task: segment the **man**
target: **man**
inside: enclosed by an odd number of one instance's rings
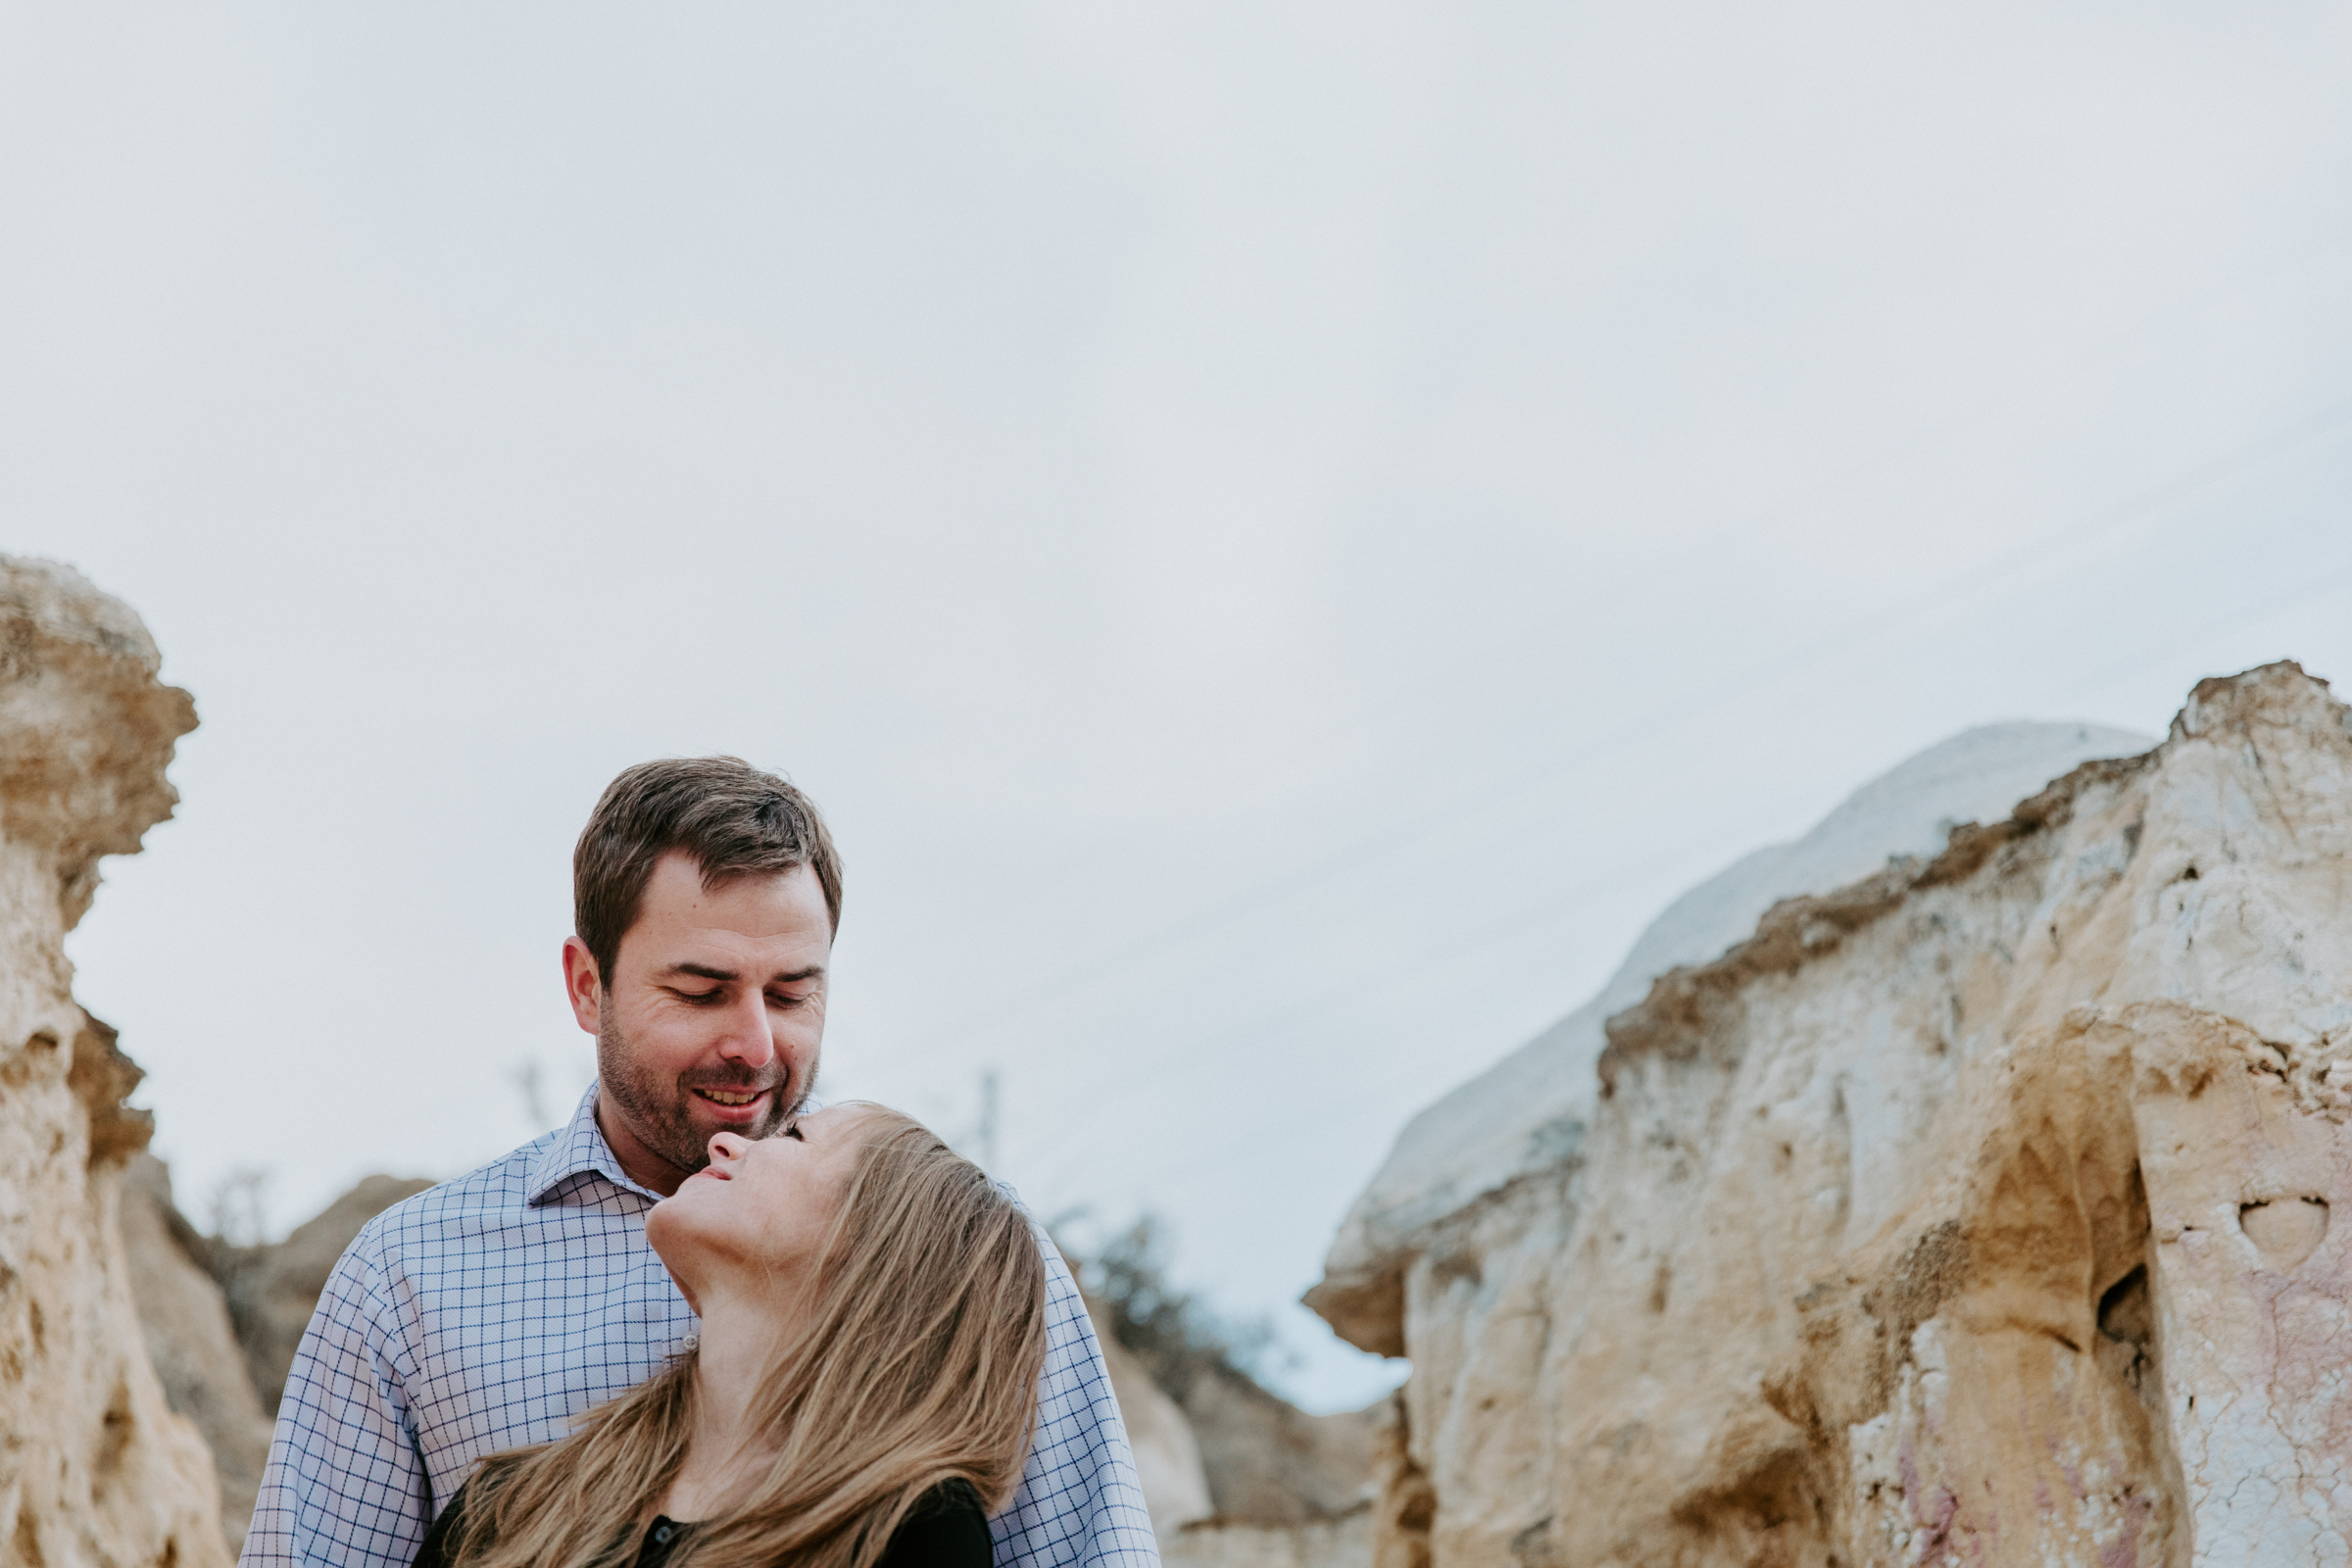
[[[788,783],[728,757],[648,763],[622,772],[601,799],[574,851],[576,933],[563,945],[564,979],[576,1021],[597,1039],[599,1075],[567,1127],[379,1214],[352,1244],[328,1280],[289,1376],[243,1564],[408,1568],[435,1513],[484,1453],[554,1438],[579,1413],[643,1380],[682,1345],[696,1320],[643,1237],[643,1214],[704,1164],[715,1131],[766,1137],[806,1101],[817,1075],[830,953],[841,905],[841,863],[815,807]],[[1155,1568],[1156,1553],[1110,1384],[1074,1282],[1042,1237],[1049,1277],[1049,1351],[1037,1433],[1019,1494],[991,1528],[999,1562]]]

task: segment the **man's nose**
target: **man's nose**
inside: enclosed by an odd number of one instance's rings
[[[720,1054],[756,1069],[765,1067],[776,1054],[764,994],[755,990],[727,1011],[724,1032],[718,1044]]]

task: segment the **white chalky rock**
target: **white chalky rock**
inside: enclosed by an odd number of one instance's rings
[[[1604,1047],[1576,1019],[1423,1118],[1348,1222],[1315,1300],[1356,1342],[1410,1354],[1402,1460],[1386,1471],[1377,1548],[1384,1562],[1502,1565],[1931,1564],[2352,1564],[2352,750],[2344,709],[2291,663],[2199,685],[2163,744],[2134,758],[2087,763],[1984,818],[1850,883],[1776,906],[1731,950],[1664,974],[1607,1021]]]

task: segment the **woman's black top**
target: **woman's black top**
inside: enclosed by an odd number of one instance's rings
[[[993,1568],[993,1546],[978,1495],[966,1482],[953,1479],[924,1495],[902,1523],[879,1561],[880,1568]],[[662,1568],[696,1526],[660,1517],[646,1528],[633,1568]],[[452,1529],[464,1504],[467,1488],[463,1485],[433,1524],[414,1562],[413,1568],[449,1568]]]

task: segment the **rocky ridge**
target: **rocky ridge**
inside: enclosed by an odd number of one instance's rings
[[[211,1453],[219,1491],[221,1527],[231,1553],[241,1549],[266,1463],[272,1423],[246,1370],[235,1327],[220,1286],[209,1267],[212,1246],[181,1216],[173,1201],[170,1174],[161,1160],[144,1153],[132,1158],[125,1175],[120,1220],[130,1288],[150,1359],[163,1386],[169,1407],[194,1424]]]

